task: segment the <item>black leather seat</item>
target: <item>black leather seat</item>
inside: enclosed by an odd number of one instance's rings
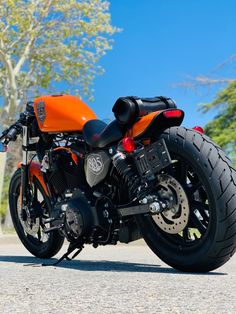
[[[85,141],[91,146],[95,148],[102,148],[120,140],[121,140],[123,135],[120,127],[117,121],[116,120],[112,121],[108,126],[105,122],[95,119],[97,120],[91,120],[87,122],[86,123],[83,128],[83,133]]]

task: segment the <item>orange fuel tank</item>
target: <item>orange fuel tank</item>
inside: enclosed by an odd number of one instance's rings
[[[82,131],[84,124],[89,120],[97,118],[94,112],[81,100],[77,97],[69,95],[56,95],[54,96],[44,96],[36,98],[34,102],[34,109],[37,120],[39,127],[42,132],[65,132]]]

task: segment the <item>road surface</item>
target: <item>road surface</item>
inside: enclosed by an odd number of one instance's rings
[[[227,264],[215,271],[208,274],[187,274],[176,271],[162,262],[141,242],[134,245],[107,246],[96,249],[88,247],[72,262],[65,261],[57,267],[36,267],[32,265],[41,261],[34,258],[17,242],[16,237],[0,237],[0,313],[83,313],[103,314],[110,313],[165,313],[208,313],[236,313],[236,255]],[[66,250],[65,246],[57,258]]]

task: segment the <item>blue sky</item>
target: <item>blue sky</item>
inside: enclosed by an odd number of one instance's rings
[[[100,63],[105,69],[105,74],[96,78],[94,85],[94,102],[89,103],[100,118],[112,118],[111,108],[116,99],[120,96],[133,95],[148,97],[159,95],[166,95],[174,98],[179,106],[186,112],[184,124],[189,127],[196,125],[203,125],[213,117],[215,112],[205,115],[197,111],[197,104],[210,101],[214,96],[217,88],[211,89],[207,88],[196,92],[180,88],[174,88],[173,84],[186,80],[187,75],[195,76],[200,74],[217,76],[212,72],[217,66],[236,52],[236,0],[230,0],[151,0],[111,0],[112,24],[123,29],[122,33],[116,34],[113,50],[108,52]],[[236,76],[232,64],[218,75]]]

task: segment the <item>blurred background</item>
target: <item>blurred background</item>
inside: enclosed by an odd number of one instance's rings
[[[191,128],[196,125],[204,127],[207,134],[223,147],[235,164],[236,158],[236,33],[235,21],[236,2],[232,0],[225,1],[221,0],[196,1],[182,0],[113,0],[109,1],[95,0],[68,1],[63,0],[41,1],[8,0],[0,3],[0,104],[2,129],[11,123],[22,109],[27,100],[32,100],[40,94],[65,93],[77,94],[93,109],[100,119],[113,120],[111,108],[118,97],[132,95],[143,97],[164,96],[172,97],[176,102],[178,107],[185,111],[184,125]],[[8,211],[7,193],[10,177],[20,156],[20,141],[10,147],[8,154],[0,155],[1,224],[7,229],[11,227]]]

